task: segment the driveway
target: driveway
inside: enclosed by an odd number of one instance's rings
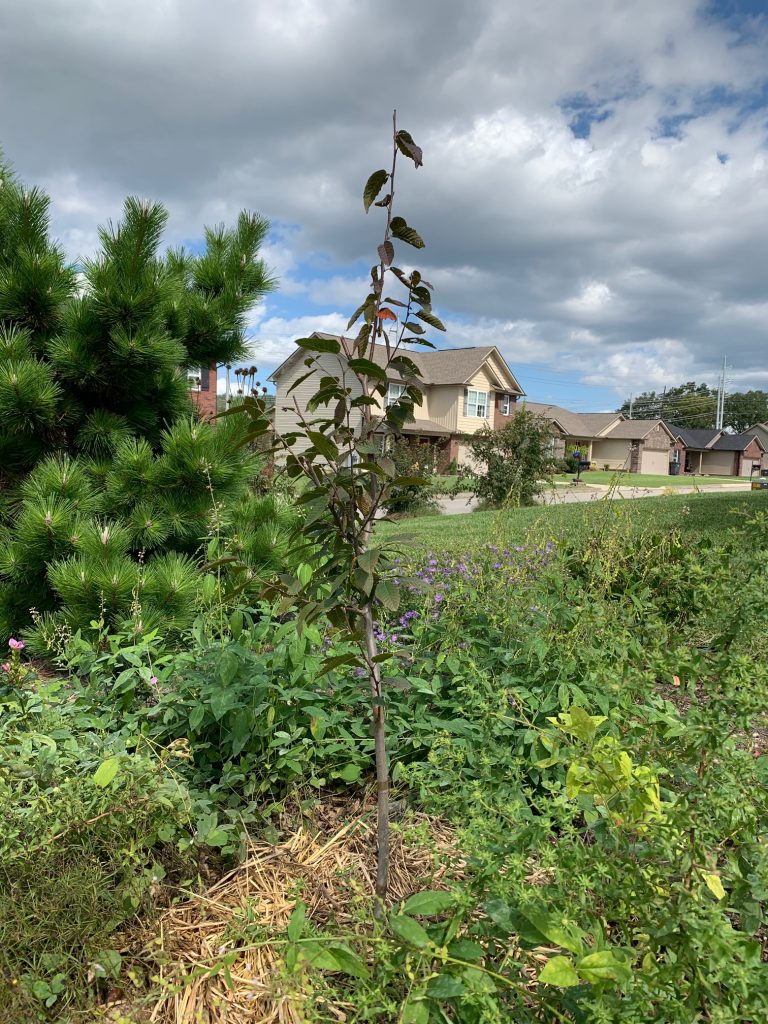
[[[558,504],[600,500],[611,494],[612,498],[631,499],[662,496],[672,490],[677,494],[685,494],[701,492],[712,493],[749,492],[751,487],[747,481],[738,483],[706,484],[695,487],[691,486],[683,486],[671,488],[647,488],[632,486],[613,489],[603,485],[590,484],[571,485],[549,488],[539,496],[539,504]],[[464,514],[473,511],[477,508],[478,502],[470,493],[464,493],[454,497],[441,496],[436,499],[442,513],[448,515]]]

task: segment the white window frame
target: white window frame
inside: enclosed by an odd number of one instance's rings
[[[397,403],[406,392],[406,385],[392,382],[388,383],[388,389],[386,401],[386,406],[389,407]]]
[[[488,415],[488,392],[475,389],[468,389],[466,401],[466,415],[470,418],[479,418],[486,419]]]
[[[200,389],[202,380],[202,367],[191,367],[187,369],[187,378],[190,389]]]
[[[511,396],[508,394],[500,394],[500,402],[499,406],[500,410],[500,414],[506,416],[510,414],[511,404]]]

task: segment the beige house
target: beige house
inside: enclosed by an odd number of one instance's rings
[[[670,425],[670,429],[675,435],[676,445],[680,450],[679,460],[683,466],[684,472],[705,475],[750,477],[755,471],[760,472],[764,462],[766,447],[761,438],[757,427],[741,434],[730,434],[721,429],[713,428],[700,429],[680,428]]]
[[[402,349],[402,353],[415,363],[421,374],[423,405],[414,407],[414,419],[405,425],[403,432],[424,445],[439,451],[444,465],[455,459],[460,463],[468,460],[468,452],[462,439],[485,426],[498,428],[514,416],[515,404],[525,393],[496,346],[435,350]],[[307,402],[317,388],[317,374],[309,378],[288,394],[292,384],[306,372],[305,360],[308,353],[299,347],[268,377],[276,386],[274,428],[277,435],[298,429],[297,409],[305,414]],[[321,354],[318,358],[319,368],[337,376],[344,365],[344,355]],[[388,381],[387,403],[396,401],[405,388],[405,381],[393,372]],[[378,345],[372,359],[382,366],[386,365],[386,350]],[[317,333],[313,337],[341,339],[336,336]],[[357,380],[350,374],[349,385],[354,388]]]
[[[549,419],[558,435],[555,444],[555,455],[561,457],[568,450],[578,449],[584,461],[589,461],[594,469],[624,470],[646,474],[668,474],[675,441],[673,434],[661,420],[629,420],[621,413],[575,413],[558,406],[527,402],[526,408]]]

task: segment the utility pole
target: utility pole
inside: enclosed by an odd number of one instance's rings
[[[723,426],[724,412],[725,385],[726,377],[726,357],[724,357],[720,379],[718,387],[717,399],[716,426],[716,430],[722,430]]]
[[[631,420],[633,417],[633,395],[630,395],[629,406],[629,419]]]

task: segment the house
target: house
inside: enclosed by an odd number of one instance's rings
[[[187,369],[187,376],[190,388],[190,396],[199,414],[202,419],[209,419],[217,415],[217,366],[215,362],[209,365]]]
[[[414,350],[410,348],[401,350],[420,370],[423,404],[413,408],[413,419],[404,426],[403,433],[422,445],[444,466],[455,459],[460,463],[469,459],[469,452],[462,439],[485,426],[499,428],[513,416],[518,399],[524,396],[523,390],[498,349],[494,346],[447,349]],[[308,378],[288,394],[291,384],[306,373],[306,350],[297,347],[269,378],[276,386],[274,428],[277,435],[296,430],[298,425],[296,406],[304,414],[309,399],[317,387],[317,376]],[[406,382],[392,371],[388,378],[387,404],[395,402],[405,390]],[[321,354],[318,358],[319,369],[337,376],[344,355]],[[387,366],[385,346],[376,346],[372,358],[379,366]],[[312,337],[341,339],[337,336],[318,333]],[[301,451],[298,444],[293,450]]]
[[[556,405],[527,402],[526,408],[549,419],[557,435],[554,450],[555,457],[562,457],[566,450],[579,449],[583,459],[599,469],[622,470],[644,474],[668,474],[670,470],[670,457],[674,444],[674,435],[661,420],[629,420],[621,413],[575,413]]]
[[[685,472],[703,475],[734,476],[750,476],[754,465],[762,465],[768,445],[762,442],[757,432],[750,431],[740,434],[729,434],[722,430],[714,428],[700,429],[681,428],[668,425],[675,436],[675,448],[680,452],[679,459]]]
[[[764,450],[768,453],[768,422],[756,424],[748,429],[745,433],[756,436],[763,446]]]

